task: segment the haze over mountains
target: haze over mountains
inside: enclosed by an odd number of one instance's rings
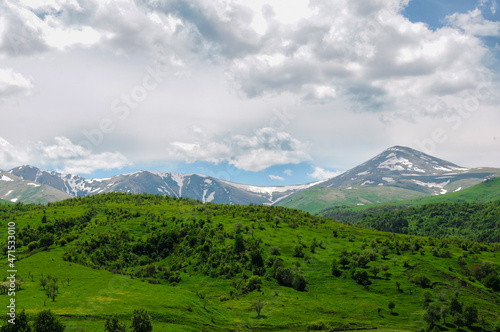
[[[490,168],[481,168],[469,169],[406,147],[394,146],[356,167],[338,176],[325,180],[301,185],[264,187],[235,183],[200,174],[181,174],[166,172],[147,171],[147,170],[100,179],[86,179],[78,175],[66,174],[43,170],[33,166],[20,166],[10,170],[8,176],[14,178],[48,186],[56,192],[65,194],[52,195],[52,200],[62,199],[74,196],[83,196],[109,192],[148,193],[190,198],[206,202],[230,204],[262,204],[271,205],[276,204],[300,208],[314,212],[335,204],[358,205],[441,194],[456,191],[473,186],[490,177],[500,175],[500,169]],[[8,199],[6,182],[0,180],[0,198]],[[16,201],[21,201],[21,195]]]

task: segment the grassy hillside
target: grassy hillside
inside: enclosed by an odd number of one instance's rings
[[[281,202],[277,205],[293,208],[299,208],[312,213],[317,213],[332,205],[359,206],[380,203],[392,202],[401,200],[412,199],[426,196],[426,193],[396,187],[384,186],[378,187],[354,187],[350,189],[335,189],[327,187],[313,187],[300,192]]]
[[[269,206],[237,206],[205,204],[190,200],[148,195],[130,195],[117,193],[69,200],[47,205],[0,205],[1,237],[5,242],[8,222],[15,222],[17,230],[17,275],[24,280],[21,289],[16,292],[16,310],[25,309],[31,321],[40,310],[49,308],[60,316],[68,331],[103,331],[105,318],[114,313],[129,326],[134,309],[145,308],[153,318],[154,331],[278,331],[377,327],[383,331],[414,331],[430,327],[425,315],[435,307],[451,306],[457,300],[464,308],[474,306],[478,311],[477,321],[460,328],[464,331],[491,331],[500,313],[500,298],[496,282],[500,271],[499,246],[459,240],[443,240],[392,234],[353,227],[291,209]],[[446,314],[446,325],[441,318],[433,324],[449,330],[457,330],[464,316]],[[52,300],[39,282],[49,276],[57,278],[58,292]],[[264,304],[259,316],[251,307],[259,303]],[[0,304],[7,306],[9,296],[1,293]],[[3,255],[3,271],[7,271],[7,259]],[[395,307],[389,310],[391,301]]]

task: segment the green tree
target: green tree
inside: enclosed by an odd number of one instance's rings
[[[153,329],[152,320],[146,310],[142,309],[135,309],[133,313],[132,323],[130,328],[132,332],[151,332]]]
[[[441,314],[440,309],[436,304],[430,304],[424,316],[424,320],[428,322],[428,324],[429,322],[431,329],[438,320],[439,322],[440,316]]]
[[[107,318],[105,323],[104,330],[106,332],[126,332],[126,325],[119,322],[118,317],[114,315]]]
[[[261,318],[261,311],[263,308],[265,304],[260,300],[256,300],[258,301],[254,301],[252,305],[252,309],[254,309],[257,313],[257,318]]]
[[[332,264],[332,274],[337,277],[341,276],[342,275],[342,271],[340,270],[336,259],[333,259]]]
[[[65,330],[65,326],[61,323],[58,317],[53,313],[49,310],[42,310],[36,315],[35,320],[33,326],[33,332],[62,332]]]
[[[380,271],[380,268],[377,266],[374,265],[372,266],[368,269],[369,272],[373,274],[373,275],[375,279],[377,275]]]
[[[461,315],[463,311],[462,304],[459,302],[457,297],[453,297],[450,301],[450,313],[453,315],[457,313]]]
[[[443,319],[443,323],[446,324],[446,316],[450,313],[450,309],[448,305],[443,305],[442,307],[441,305],[440,313]]]
[[[395,303],[392,301],[390,301],[388,305],[389,310],[390,309],[392,315],[393,312],[394,307],[395,309]]]
[[[32,331],[28,323],[27,315],[26,314],[24,309],[20,314],[16,316],[15,320],[15,324],[5,323],[7,324],[0,328],[0,332],[30,332]]]
[[[236,254],[240,254],[244,252],[245,250],[245,246],[243,238],[244,237],[240,234],[236,234],[235,236],[235,240],[234,251]]]
[[[473,304],[468,304],[464,307],[463,314],[464,318],[466,323],[466,325],[470,327],[473,324],[477,322],[478,316],[478,312],[477,307]]]
[[[303,249],[302,245],[298,244],[294,246],[294,257],[300,257],[298,258],[304,257]]]

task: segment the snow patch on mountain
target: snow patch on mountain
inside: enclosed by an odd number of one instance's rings
[[[14,181],[14,180],[5,175],[2,175],[0,178],[1,181],[11,182]]]

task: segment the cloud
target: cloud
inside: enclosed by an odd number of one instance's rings
[[[292,175],[292,170],[288,169],[285,169],[283,172],[285,175],[290,176]]]
[[[308,174],[309,177],[319,180],[323,180],[335,177],[343,173],[344,172],[336,171],[330,171],[320,167],[316,166],[313,167],[313,172]]]
[[[275,180],[284,181],[285,179],[286,178],[276,175],[274,175],[270,174],[269,177],[270,179]]]
[[[204,161],[217,164],[225,161],[237,168],[249,171],[259,171],[275,165],[280,165],[292,163],[298,163],[311,159],[306,150],[307,145],[294,138],[288,133],[267,127],[257,130],[253,136],[237,135],[231,135],[219,138],[214,138],[210,141],[206,140],[202,143],[171,142],[167,150],[167,158],[172,159],[181,160],[190,163],[197,161]]]
[[[468,34],[472,35],[485,37],[486,36],[500,36],[500,22],[496,21],[491,21],[484,18],[481,11],[477,8],[473,10],[466,13],[455,13],[447,17],[446,19],[449,25],[453,27],[462,29]]]
[[[16,146],[12,145],[6,140],[0,137],[0,164],[5,168],[28,164],[56,169],[64,173],[81,174],[89,174],[97,170],[104,170],[119,169],[132,164],[125,156],[118,152],[110,152],[94,153],[81,146],[73,144],[67,137],[54,137],[55,144],[49,145],[41,141],[24,145]]]
[[[22,95],[27,95],[31,94],[35,87],[35,86],[31,78],[27,78],[11,69],[0,69],[0,100],[8,97]]]

